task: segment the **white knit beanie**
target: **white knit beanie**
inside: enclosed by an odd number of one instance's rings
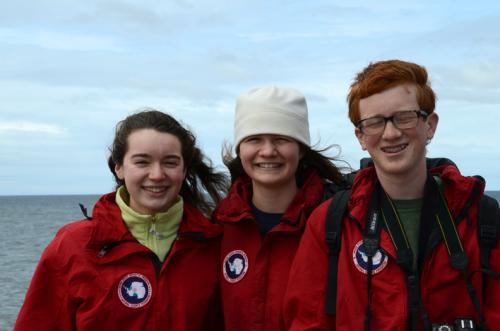
[[[308,111],[305,97],[299,91],[289,88],[271,86],[267,87],[255,88],[241,94],[237,99],[235,112],[234,131],[234,146],[237,149],[242,140],[252,135],[265,134],[274,134],[287,136],[293,138],[309,147],[310,145],[310,139],[308,119]]]

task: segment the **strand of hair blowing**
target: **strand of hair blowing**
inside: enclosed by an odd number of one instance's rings
[[[186,165],[187,169],[186,178],[181,188],[181,194],[184,200],[200,209],[206,216],[210,216],[215,207],[226,194],[229,186],[228,176],[224,173],[216,170],[211,161],[205,157],[199,148],[194,147],[191,159],[186,161]]]

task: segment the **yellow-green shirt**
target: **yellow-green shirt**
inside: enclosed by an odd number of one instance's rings
[[[142,215],[133,210],[129,205],[130,197],[125,187],[121,186],[117,191],[116,197],[116,201],[121,211],[122,217],[129,230],[137,241],[148,248],[156,254],[159,260],[163,262],[177,236],[178,229],[183,215],[183,200],[181,196],[178,196],[177,201],[172,205],[170,209],[165,212],[159,213],[152,215]]]

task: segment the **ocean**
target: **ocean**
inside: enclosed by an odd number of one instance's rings
[[[16,317],[23,301],[28,286],[36,265],[43,250],[62,225],[72,220],[82,219],[83,215],[78,204],[81,203],[85,205],[90,213],[93,206],[98,199],[99,195],[79,195],[57,196],[0,196],[0,286],[0,331],[12,331]]]
[[[62,225],[72,220],[82,219],[83,215],[78,204],[81,203],[87,207],[90,216],[92,207],[99,197],[98,195],[77,195],[57,196],[0,196],[0,226],[2,230],[0,234],[0,331],[11,331],[22,303],[34,269],[43,250]],[[500,190],[499,191],[486,192],[500,201]]]

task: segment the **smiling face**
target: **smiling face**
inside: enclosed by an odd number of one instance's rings
[[[184,161],[181,152],[181,144],[178,138],[172,134],[160,132],[153,129],[140,129],[132,132],[127,139],[127,148],[122,165],[116,165],[115,170],[118,177],[125,181],[126,188],[130,195],[130,208],[141,214],[153,214],[166,211],[171,207],[176,200],[186,175]]]
[[[239,146],[239,154],[243,168],[246,173],[252,180],[253,186],[258,185],[268,188],[272,188],[297,187],[295,176],[301,155],[299,143],[292,138],[280,135],[263,134],[246,137]]]
[[[425,120],[420,117],[415,128],[401,130],[396,128],[392,122],[388,121],[383,132],[377,135],[365,135],[359,128],[355,128],[355,133],[363,149],[367,150],[373,160],[379,178],[395,176],[406,178],[411,178],[415,176],[425,176],[426,168],[425,161],[427,140],[431,140],[437,127],[438,115],[432,112]],[[376,116],[388,117],[399,111],[406,110],[416,110],[420,109],[417,99],[417,93],[415,85],[400,85],[362,99],[359,101],[360,120]]]

